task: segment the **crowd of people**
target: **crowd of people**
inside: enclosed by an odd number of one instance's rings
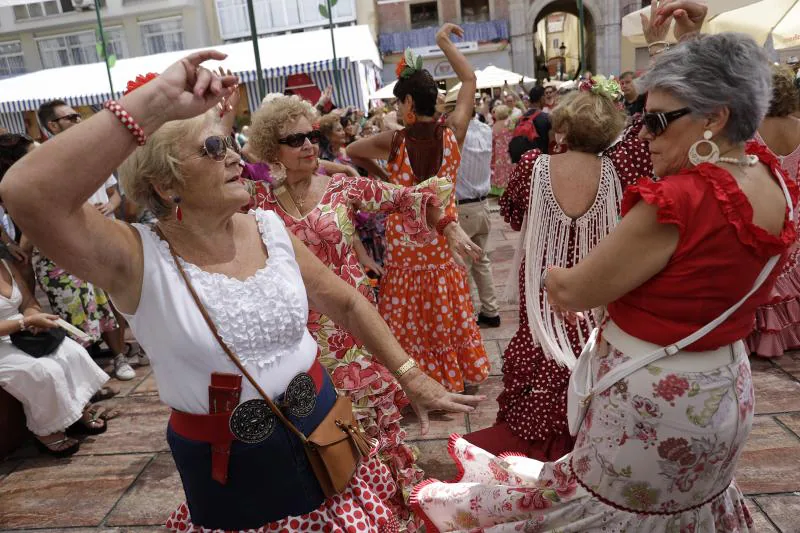
[[[187,499],[165,522],[172,531],[241,530],[278,531],[753,531],[753,522],[732,476],[752,424],[754,397],[748,355],[775,357],[800,346],[800,253],[795,226],[800,166],[800,81],[790,69],[770,65],[762,48],[744,34],[701,35],[706,7],[690,0],[653,3],[642,24],[653,61],[647,72],[608,78],[587,73],[570,85],[507,86],[476,98],[475,71],[453,41],[464,30],[448,22],[436,33],[436,42],[463,86],[454,103],[444,103],[435,80],[410,51],[398,66],[394,105],[369,111],[336,107],[330,88],[314,103],[291,94],[269,94],[241,132],[233,127],[239,95],[237,76],[203,68],[203,62],[226,58],[215,51],[193,53],[159,75],[146,76],[88,121],[63,101],[44,103],[38,117],[50,138],[41,144],[24,135],[0,134],[3,264],[0,270],[0,385],[23,404],[29,428],[42,451],[61,457],[77,452],[81,435],[102,433],[113,414],[97,403],[115,394],[106,381],[135,377],[132,365],[152,364],[161,400],[173,409],[166,435]],[[482,401],[496,401],[500,410],[493,426],[451,439],[449,449],[460,474],[452,483],[426,479],[400,421],[413,410],[426,433],[431,411],[470,412]],[[480,329],[499,327],[502,299],[519,302],[520,325],[503,356],[503,390],[496,399],[475,394],[491,370]],[[521,235],[504,295],[495,293],[489,247],[491,196],[498,196],[502,217]],[[109,375],[96,364],[100,341],[108,347]],[[33,296],[38,287],[47,297],[52,313],[44,313]],[[335,461],[327,464],[326,452],[344,441]],[[60,335],[62,319],[81,334]],[[127,328],[138,342],[125,344]],[[672,25],[677,46],[666,40]]]

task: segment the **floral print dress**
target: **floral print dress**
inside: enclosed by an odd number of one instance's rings
[[[493,131],[493,145],[491,165],[491,190],[493,195],[501,195],[508,185],[509,178],[514,167],[511,161],[510,155],[508,147],[513,135],[512,131],[505,127],[497,131]]]
[[[92,340],[74,339],[87,347],[93,343],[101,341],[101,334],[117,330],[119,326],[114,316],[109,298],[103,290],[70,274],[40,253],[38,249],[34,249],[32,256],[32,261],[37,280],[47,297],[53,312],[88,335]]]
[[[317,206],[303,218],[297,219],[284,210],[270,186],[264,182],[253,182],[251,190],[256,208],[271,210],[280,216],[288,229],[308,246],[311,251],[338,276],[359,290],[364,297],[375,304],[373,290],[352,246],[357,212],[394,213],[401,219],[404,233],[410,239],[424,241],[431,237],[425,221],[425,212],[430,202],[439,205],[436,182],[427,182],[414,189],[403,188],[368,178],[354,178],[338,173],[330,178],[326,191]],[[422,470],[415,465],[417,450],[404,443],[407,433],[400,427],[401,411],[409,402],[396,380],[386,368],[374,360],[358,339],[327,317],[311,309],[309,315],[308,328],[320,347],[320,361],[330,374],[336,389],[351,397],[356,416],[368,435],[380,441],[379,457],[390,469],[399,488],[389,502],[395,515],[412,530],[414,524],[407,524],[412,517],[407,504],[412,486],[422,479]]]

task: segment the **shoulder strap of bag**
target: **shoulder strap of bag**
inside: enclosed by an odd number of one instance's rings
[[[155,229],[158,234],[167,244],[175,264],[189,291],[198,309],[221,347],[230,359],[258,392],[273,412],[281,421],[290,430],[305,444],[307,440],[306,436],[289,421],[273,402],[232,351],[221,337],[216,327],[199,297],[194,289],[171,244],[164,234],[160,227],[156,225]]]
[[[737,302],[711,322],[694,333],[671,345],[659,349],[643,357],[636,357],[630,361],[615,368],[598,381],[596,385],[592,388],[591,395],[600,394],[622,379],[642,368],[666,356],[676,354],[686,347],[698,341],[715,329],[732,315],[736,311],[762,286],[781,257],[781,253],[771,257],[762,269],[749,292]],[[795,219],[795,213],[791,198],[782,176],[778,175],[779,182],[783,191],[789,211],[789,220],[793,223]]]

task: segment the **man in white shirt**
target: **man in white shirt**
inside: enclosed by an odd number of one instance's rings
[[[478,120],[474,115],[469,125],[462,150],[462,158],[456,183],[456,197],[460,224],[472,241],[485,250],[491,226],[487,198],[490,189],[492,146],[492,128]],[[485,252],[477,263],[467,259],[467,269],[477,291],[477,295],[473,292],[473,301],[478,312],[478,325],[492,327],[500,327],[499,309],[495,295],[490,259]]]
[[[54,100],[41,105],[37,113],[40,123],[50,134],[57,135],[82,122],[82,116],[62,100]],[[125,354],[124,330],[126,325],[124,318],[111,306],[110,306],[117,323],[115,328],[103,332],[102,337],[114,355],[113,364],[115,377],[120,380],[130,380],[137,376]],[[115,186],[117,182],[116,177],[112,176],[87,200],[105,216],[113,218],[114,213],[121,203],[121,198]],[[76,292],[74,296],[77,301],[78,306],[89,305],[89,303],[81,301],[82,295]],[[87,294],[95,295],[100,289],[93,286]],[[142,364],[148,364],[147,358],[136,361]],[[85,287],[91,284],[82,281]],[[94,301],[95,306],[101,305]]]

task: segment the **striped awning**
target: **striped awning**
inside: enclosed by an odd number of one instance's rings
[[[336,64],[332,59],[266,69],[262,69],[265,78],[284,78],[292,74],[301,73],[315,73],[325,71],[332,71],[334,64],[338,65],[339,70],[346,71],[351,63],[350,58],[337,58]],[[62,99],[73,107],[99,105],[112,97],[110,92],[101,92],[93,94],[66,96]],[[30,99],[7,102],[0,102],[0,113],[15,113],[25,111],[35,111],[43,103],[51,99]],[[250,71],[236,72],[245,83],[256,83],[258,78],[255,69]],[[113,98],[120,98],[123,94],[117,91]]]

